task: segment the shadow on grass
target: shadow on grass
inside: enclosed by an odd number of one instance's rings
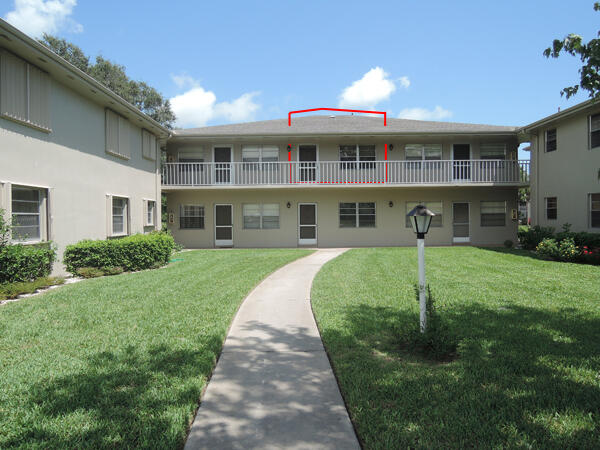
[[[498,253],[507,254],[518,256],[528,257],[536,260],[543,261],[549,261],[549,260],[538,255],[535,251],[522,249],[501,247],[476,247],[477,249],[482,250]]]
[[[0,439],[0,447],[79,448],[131,447],[152,448],[179,448],[183,446],[189,421],[201,395],[202,378],[209,376],[221,346],[222,338],[216,336],[205,339],[198,347],[203,350],[173,349],[165,345],[158,345],[142,351],[132,346],[112,352],[106,351],[90,356],[82,369],[74,373],[35,384],[30,390],[28,410],[34,411],[33,420],[6,440]]]
[[[553,311],[513,305],[492,309],[476,304],[467,308],[442,312],[461,338],[458,360],[448,364],[433,364],[399,349],[397,343],[398,331],[413,326],[418,316],[387,308],[359,304],[346,310],[343,330],[322,330],[323,339],[333,361],[341,387],[360,435],[366,448],[399,447],[489,447],[596,448],[600,438],[600,358],[598,350],[600,339],[600,321],[569,308]]]

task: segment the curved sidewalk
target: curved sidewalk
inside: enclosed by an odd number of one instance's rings
[[[185,450],[200,449],[356,449],[360,448],[319,335],[310,304],[310,291],[312,280],[323,264],[344,252],[344,249],[324,249],[284,266],[261,282],[244,301],[233,322],[219,360],[201,403],[185,446]]]

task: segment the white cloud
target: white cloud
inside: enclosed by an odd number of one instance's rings
[[[428,110],[430,109],[415,107],[417,108],[408,108],[404,109],[399,113],[398,118],[417,120],[441,120],[449,118],[453,115],[452,111],[445,109],[440,106],[436,106],[433,110]]]
[[[339,102],[339,106],[343,108],[358,107],[369,109],[375,109],[376,104],[389,99],[396,89],[395,81],[390,79],[388,74],[380,67],[375,67],[367,72],[360,80],[355,81],[349,86],[345,88],[340,96]],[[402,77],[396,81],[404,88],[408,88],[410,84],[408,77]]]
[[[200,85],[199,81],[186,74],[172,76],[174,83],[181,89],[188,88],[187,91],[170,99],[173,111],[177,117],[177,127],[198,127],[205,126],[210,120],[223,120],[231,122],[250,121],[261,106],[254,101],[259,92],[252,92],[246,93],[231,101],[217,102],[217,97],[213,92],[205,89]]]
[[[45,33],[54,34],[61,30],[66,29],[72,32],[78,33],[83,31],[83,26],[70,18],[74,8],[77,4],[77,0],[15,0],[14,5],[14,9],[6,14],[5,20],[23,32],[33,37],[40,37]]]

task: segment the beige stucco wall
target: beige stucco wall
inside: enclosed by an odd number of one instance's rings
[[[10,212],[9,185],[16,184],[43,187],[49,191],[48,212],[49,237],[58,247],[58,256],[60,260],[66,245],[87,238],[102,239],[107,237],[108,210],[106,195],[117,195],[129,198],[130,233],[150,231],[153,227],[143,227],[143,199],[157,201],[157,211],[160,212],[160,178],[158,174],[158,162],[142,158],[141,141],[141,128],[135,126],[131,134],[131,159],[125,160],[105,153],[105,110],[103,106],[84,98],[58,82],[51,80],[50,99],[50,116],[52,132],[46,133],[0,117],[0,207]],[[55,273],[64,272],[60,263],[55,266]],[[157,213],[159,226],[161,214]]]
[[[242,145],[247,144],[256,144],[275,145],[279,147],[279,161],[288,161],[287,144],[292,145],[292,161],[297,160],[298,153],[297,149],[299,144],[316,144],[318,148],[318,161],[339,161],[339,145],[346,144],[376,144],[376,160],[384,160],[385,154],[385,144],[393,145],[393,149],[388,151],[388,161],[405,160],[405,144],[442,144],[442,160],[452,160],[452,144],[471,144],[471,159],[479,159],[479,149],[481,143],[506,143],[507,153],[507,158],[516,159],[518,144],[516,136],[466,136],[441,137],[433,136],[414,136],[410,137],[386,136],[336,137],[292,138],[288,139],[259,137],[255,138],[244,137],[242,141],[238,138],[221,138],[217,140],[205,138],[170,139],[167,148],[167,153],[170,159],[176,161],[178,151],[183,150],[201,149],[204,155],[204,162],[213,162],[213,146],[233,146],[233,161],[242,161]]]
[[[317,203],[318,227],[318,246],[323,247],[415,245],[415,236],[411,229],[405,228],[406,201],[443,201],[443,226],[438,228],[432,227],[427,237],[428,245],[452,245],[452,202],[470,202],[471,245],[502,245],[507,238],[516,243],[517,223],[510,218],[511,209],[516,208],[517,188],[467,187],[421,188],[388,188],[370,187],[356,188],[338,187],[304,188],[224,189],[183,190],[167,193],[168,211],[175,216],[174,224],[168,226],[177,241],[188,248],[214,248],[214,204],[230,202],[233,206],[233,241],[235,247],[298,247],[298,203]],[[243,230],[242,207],[243,203],[279,203],[280,213],[280,228],[275,230]],[[376,202],[376,228],[339,228],[338,203],[347,202]],[[507,200],[506,227],[480,227],[480,204],[482,200]],[[205,228],[201,230],[183,230],[179,228],[179,208],[181,204],[203,205],[205,209]],[[290,208],[285,207],[287,202],[292,203]],[[391,200],[394,207],[388,207]]]
[[[588,194],[593,193],[600,193],[600,148],[588,149],[588,115],[600,112],[600,106],[592,109],[561,120],[555,124],[535,130],[531,137],[531,145],[532,177],[531,181],[532,223],[544,226],[552,226],[559,231],[566,222],[571,223],[573,231],[581,231],[600,232],[599,228],[589,228],[589,213]],[[545,153],[545,131],[552,128],[557,128],[557,151]],[[545,197],[557,197],[557,220],[546,219],[545,204]]]

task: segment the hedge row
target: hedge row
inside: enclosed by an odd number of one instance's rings
[[[35,245],[21,245],[23,244],[10,245],[0,248],[0,283],[24,282],[28,282],[41,277],[45,277],[49,275],[56,257],[56,250],[50,243]]]
[[[577,232],[565,231],[555,233],[555,229],[551,227],[545,227],[535,226],[530,228],[520,228],[518,234],[520,244],[522,248],[529,250],[535,250],[544,239],[554,239],[558,243],[568,239],[572,240],[576,246],[582,248],[586,247],[590,249],[595,249],[600,248],[600,233]]]
[[[69,272],[76,274],[78,269],[89,268],[121,267],[126,271],[132,271],[146,269],[168,263],[174,247],[174,240],[170,234],[162,232],[153,232],[149,234],[138,234],[118,239],[100,240],[86,240],[67,246],[64,253],[63,262]]]

